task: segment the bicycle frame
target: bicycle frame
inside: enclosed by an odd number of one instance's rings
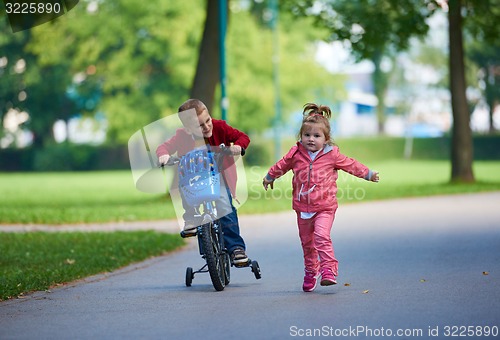
[[[202,224],[197,227],[198,242],[200,255],[205,256],[200,238],[203,233],[203,226],[207,224],[212,224],[211,228],[213,229],[214,233],[217,237],[222,251],[226,251],[224,243],[223,234],[222,228],[221,228],[215,213],[213,209],[216,209],[213,202],[208,202],[203,202],[204,211],[201,215]]]
[[[221,200],[220,187],[216,187],[222,179],[218,177],[220,170],[217,165],[222,163],[221,159],[224,153],[230,154],[225,146],[221,145],[222,152],[216,157],[210,150],[204,156],[203,151],[194,150],[193,157],[186,155],[187,159],[171,157],[172,162],[168,161],[167,165],[178,164],[178,171],[183,176],[179,178],[180,190],[185,190],[184,197],[190,199],[186,201],[195,210],[195,216],[199,221],[196,234],[198,242],[199,253],[206,262],[204,266],[195,272],[190,266],[186,271],[186,285],[190,287],[195,273],[209,272],[214,288],[218,291],[223,290],[230,280],[230,268],[232,264],[229,254],[225,246],[223,229],[219,221],[216,203]],[[244,266],[250,266],[256,278],[260,279],[260,269],[257,262],[249,260]],[[181,237],[195,236],[194,234],[181,231]]]

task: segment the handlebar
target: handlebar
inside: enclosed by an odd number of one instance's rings
[[[230,146],[226,146],[223,142],[222,144],[215,148],[218,148],[222,154],[227,155],[232,155],[232,150],[231,152]],[[243,156],[244,156],[246,151],[245,148],[241,147],[241,151],[240,155]]]
[[[211,147],[211,150],[215,152],[215,153],[219,153],[223,155],[232,155],[232,153],[230,147],[225,145],[224,142],[217,147]],[[160,163],[157,167],[172,166],[176,165],[180,162],[181,158],[182,157],[174,156],[170,156],[169,160],[165,163]],[[245,148],[241,148],[241,156],[244,156],[246,152]],[[219,151],[216,150],[218,149]]]
[[[180,158],[176,156],[171,156],[167,162],[168,163],[162,164],[159,165],[162,166],[173,166],[179,163],[181,159],[182,158]]]

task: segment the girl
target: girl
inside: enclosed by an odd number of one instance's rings
[[[293,191],[293,207],[297,215],[297,221],[304,257],[305,273],[303,287],[304,292],[311,292],[316,288],[317,279],[321,276],[320,285],[325,286],[337,284],[336,278],[338,274],[338,262],[335,257],[330,234],[334,218],[338,205],[336,197],[337,188],[336,184],[339,169],[361,178],[375,182],[379,180],[378,173],[370,170],[364,165],[355,160],[340,153],[338,147],[334,145],[331,139],[329,119],[331,115],[330,107],[309,103],[304,106],[304,118],[298,135],[299,140],[282,159],[272,166],[263,180],[263,185],[266,191],[269,185],[273,190],[274,180],[282,176],[291,169],[294,174],[292,181]]]

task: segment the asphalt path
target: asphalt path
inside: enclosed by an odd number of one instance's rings
[[[186,287],[184,283],[186,266],[199,267],[203,264],[193,239],[183,250],[127,267],[112,273],[96,276],[45,292],[38,292],[25,298],[0,302],[0,339],[278,339],[314,337],[329,337],[423,339],[449,338],[454,335],[463,335],[467,338],[490,338],[499,333],[500,320],[500,193],[478,194],[405,199],[340,205],[332,232],[336,255],[340,262],[338,285],[326,287],[318,286],[314,292],[304,293],[301,289],[303,274],[302,254],[293,212],[253,216],[240,216],[242,235],[246,238],[248,255],[259,262],[263,278],[257,281],[249,268],[232,269],[230,283],[223,292],[215,292],[207,274],[196,274],[192,287]]]

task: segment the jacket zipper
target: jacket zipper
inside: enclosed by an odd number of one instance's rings
[[[320,157],[324,156],[326,154],[323,150],[323,152],[321,155],[317,155],[315,159],[310,161],[309,163],[308,180],[307,187],[309,188],[308,191],[311,191],[310,184],[311,175],[313,167],[313,162]],[[299,200],[300,200],[301,195],[303,186],[303,183],[302,185],[298,196]],[[310,197],[308,197],[307,200],[307,212],[309,212],[309,201]],[[329,149],[329,151],[327,153],[331,151]]]
[[[309,165],[308,180],[308,190],[310,190],[310,181],[313,164],[313,161],[311,160]],[[309,212],[309,204],[310,198],[308,194],[307,201],[307,212]]]

